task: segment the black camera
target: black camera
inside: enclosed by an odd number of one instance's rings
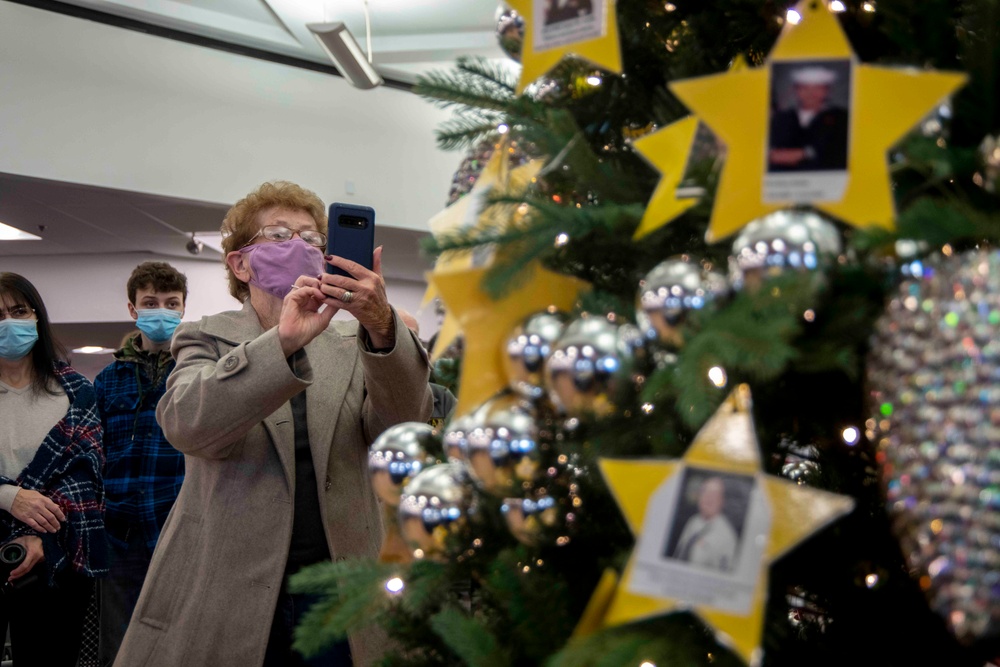
[[[6,592],[22,586],[27,583],[26,579],[35,577],[22,577],[14,582],[9,584],[8,579],[12,571],[16,569],[24,560],[27,554],[26,548],[20,543],[12,542],[0,547],[0,590]]]

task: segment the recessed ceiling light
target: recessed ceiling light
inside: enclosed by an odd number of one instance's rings
[[[85,354],[109,354],[115,352],[115,350],[111,348],[106,348],[102,346],[97,346],[89,345],[73,349],[71,352]]]
[[[40,240],[41,240],[41,237],[28,233],[8,225],[0,223],[0,241]]]

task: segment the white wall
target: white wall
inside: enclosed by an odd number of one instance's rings
[[[377,207],[380,224],[424,230],[426,220],[441,208],[460,155],[438,151],[432,132],[447,115],[411,93],[385,88],[359,92],[340,78],[209,49],[0,1],[0,171],[37,177],[221,203],[234,202],[260,182],[276,178],[291,179],[317,192],[326,201],[353,201]],[[344,193],[347,180],[355,183],[355,195]]]

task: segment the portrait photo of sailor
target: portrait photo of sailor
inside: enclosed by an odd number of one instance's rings
[[[535,29],[531,32],[534,51],[542,51],[601,37],[605,31],[605,13],[607,0],[532,0],[532,12]]]
[[[592,0],[546,0],[545,19],[544,25],[550,25],[573,19],[577,19],[589,15],[593,12]]]
[[[840,60],[780,62],[772,64],[771,102],[767,156],[767,172],[846,171],[848,163],[850,104],[850,60]]]

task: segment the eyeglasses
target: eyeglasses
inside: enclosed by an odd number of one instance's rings
[[[23,320],[31,318],[35,311],[32,309],[24,305],[15,305],[5,311],[0,308],[0,321],[8,318],[19,320]]]
[[[248,247],[259,235],[270,242],[283,242],[291,240],[296,233],[300,238],[308,244],[318,248],[326,248],[327,236],[317,231],[311,230],[292,230],[286,227],[278,225],[269,225],[264,227],[247,242],[243,247]]]

